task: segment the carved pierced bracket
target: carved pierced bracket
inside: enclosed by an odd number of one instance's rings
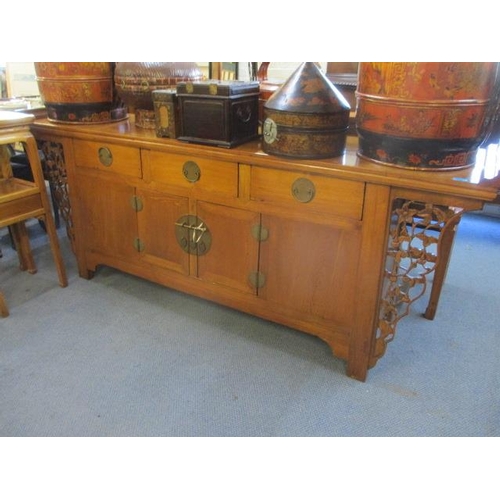
[[[66,232],[72,246],[74,245],[74,233],[70,202],[69,197],[64,152],[63,145],[57,142],[38,140],[38,148],[42,151],[44,160],[42,163],[44,175],[50,184],[63,220],[66,226]]]
[[[416,201],[398,199],[393,202],[386,260],[385,273],[380,308],[380,313],[377,334],[372,357],[371,367],[384,355],[387,344],[394,338],[398,321],[410,313],[410,306],[425,293],[428,275],[434,271],[438,263],[441,240],[445,231],[453,230],[465,210],[457,208]]]

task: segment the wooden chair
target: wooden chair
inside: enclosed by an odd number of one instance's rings
[[[36,218],[42,221],[45,225],[49,242],[55,263],[60,286],[67,287],[66,271],[62,258],[57,234],[46,189],[45,183],[35,138],[31,134],[29,126],[35,119],[34,115],[5,111],[0,111],[0,227],[9,227],[17,252],[21,269],[34,274],[37,270],[32,254],[28,235],[25,225],[25,221],[32,218]],[[10,161],[10,154],[8,146],[17,143],[23,144],[33,175],[33,181],[20,179],[13,176]],[[4,296],[0,291],[0,315],[5,317],[9,313]]]

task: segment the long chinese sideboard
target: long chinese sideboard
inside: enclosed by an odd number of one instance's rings
[[[177,140],[157,137],[154,131],[136,127],[132,115],[127,120],[106,124],[79,125],[54,123],[44,119],[36,121],[32,129],[44,156],[45,173],[54,189],[76,258],[80,277],[90,279],[100,264],[315,335],[327,342],[334,355],[346,361],[346,374],[363,382],[394,336],[399,320],[408,313],[410,305],[424,293],[428,276],[439,263],[440,234],[455,226],[463,211],[476,210],[497,196],[499,180],[476,178],[473,168],[451,171],[419,171],[377,164],[357,157],[357,137],[348,135],[344,156],[326,160],[294,160],[264,154],[257,140],[232,149],[184,143]]]

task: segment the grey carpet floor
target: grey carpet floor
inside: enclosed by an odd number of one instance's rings
[[[60,289],[45,235],[36,224],[30,226],[38,274],[20,273],[5,230],[1,230],[0,286],[4,291],[12,314],[0,322],[0,436],[424,436],[500,436],[500,379],[498,365],[500,357],[500,219],[468,214],[461,223],[440,306],[435,321],[423,320],[426,297],[415,304],[409,317],[402,320],[384,358],[369,373],[365,384],[347,378],[344,362],[333,357],[327,345],[317,338],[103,267],[90,282],[80,278],[64,232],[60,231],[70,286]]]

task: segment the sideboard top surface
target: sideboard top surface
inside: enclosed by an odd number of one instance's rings
[[[31,127],[36,136],[44,136],[106,141],[148,149],[166,150],[171,153],[188,154],[272,168],[292,169],[300,172],[338,177],[409,189],[428,191],[449,195],[461,196],[486,201],[494,200],[497,196],[500,188],[500,173],[489,179],[485,178],[484,171],[473,167],[457,170],[417,170],[380,164],[361,158],[357,155],[358,141],[357,136],[348,136],[344,155],[335,158],[319,160],[290,159],[266,154],[262,151],[260,140],[255,140],[231,149],[220,147],[187,143],[174,139],[157,137],[154,130],[135,127],[133,114],[128,119],[114,123],[85,125],[56,123],[45,119],[37,120]]]

